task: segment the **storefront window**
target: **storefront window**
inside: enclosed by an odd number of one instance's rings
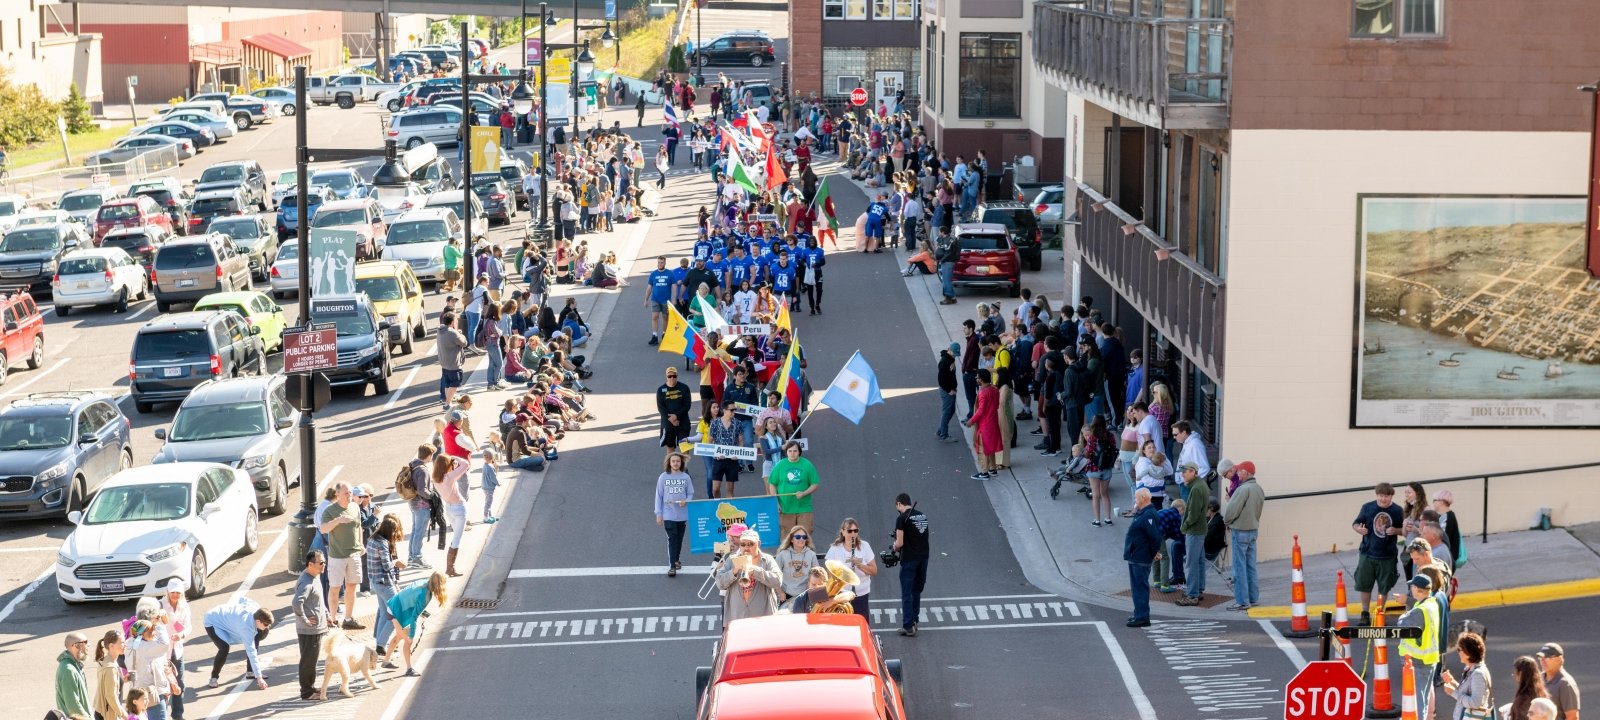
[[[1020,118],[1021,54],[1021,38],[1019,33],[962,33],[960,37],[959,60],[960,103],[959,116],[966,118]]]

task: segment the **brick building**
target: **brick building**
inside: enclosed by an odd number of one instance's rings
[[[1294,532],[1307,548],[1354,543],[1348,520],[1377,481],[1400,483],[1595,462],[1600,453],[1600,283],[1584,270],[1584,217],[1593,97],[1576,88],[1600,77],[1600,6],[1589,0],[1550,0],[1536,12],[1487,0],[1339,0],[1293,4],[1272,0],[1089,0],[1081,5],[1033,4],[1031,63],[1048,84],[1067,93],[1046,111],[1064,118],[1068,209],[1082,221],[1066,273],[1074,294],[1092,295],[1147,359],[1146,373],[1177,391],[1180,410],[1225,457],[1256,462],[1268,498],[1259,551],[1264,556],[1286,556]],[[1600,519],[1600,491],[1590,471],[1538,471],[1488,484],[1476,479],[1428,486],[1454,492],[1463,535],[1528,528],[1546,507],[1559,525]]]
[[[872,108],[882,99],[892,108],[897,92],[904,91],[908,99],[916,98],[920,84],[918,0],[793,0],[789,10],[789,63],[794,97],[805,98],[814,95],[842,102],[857,87],[867,88]]]
[[[76,84],[91,107],[98,109],[103,94],[101,79],[101,37],[75,26],[74,6],[52,0],[10,0],[0,3],[0,67],[4,68],[9,82],[19,86],[36,85],[45,97],[57,100],[67,97],[71,84]]]

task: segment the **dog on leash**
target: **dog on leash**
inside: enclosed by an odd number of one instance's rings
[[[329,686],[335,672],[340,676],[342,694],[346,697],[354,697],[349,685],[357,671],[363,676],[371,689],[377,689],[378,685],[371,672],[378,664],[378,656],[373,646],[351,638],[340,629],[335,628],[326,634],[322,642],[322,651],[325,669],[318,700],[327,700]]]

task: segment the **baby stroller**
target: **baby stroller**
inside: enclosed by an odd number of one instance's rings
[[[1088,487],[1087,478],[1084,469],[1088,463],[1088,458],[1075,457],[1062,462],[1061,466],[1051,471],[1051,476],[1054,482],[1050,490],[1052,500],[1058,499],[1062,485],[1067,482],[1073,482],[1081,485],[1078,491],[1083,494],[1088,495],[1090,491]]]

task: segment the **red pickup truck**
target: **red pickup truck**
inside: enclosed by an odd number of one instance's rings
[[[862,616],[851,614],[783,614],[759,618],[742,619],[730,623],[714,652],[714,665],[697,668],[698,720],[906,720],[903,702],[900,661],[883,659],[882,649]]]

